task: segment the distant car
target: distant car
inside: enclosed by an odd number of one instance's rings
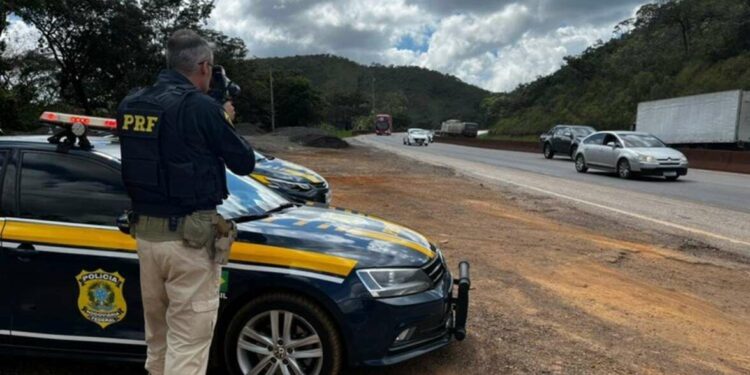
[[[540,141],[545,158],[552,159],[556,154],[560,154],[568,156],[573,160],[581,140],[596,131],[593,127],[588,126],[570,125],[557,125],[540,136]]]
[[[618,131],[616,132],[601,132],[595,133],[585,138],[578,149],[575,158],[575,167],[578,172],[584,173],[590,168],[614,171],[622,178],[628,179],[636,175],[653,176],[662,176],[671,181],[677,180],[681,176],[687,175],[688,169],[688,160],[681,152],[667,146],[660,140],[651,134],[639,132]]]
[[[257,181],[270,188],[290,200],[301,203],[310,202],[315,202],[325,204],[330,203],[332,193],[328,182],[318,174],[312,170],[294,163],[289,162],[269,155],[265,155],[256,151],[255,154],[256,163],[254,171],[250,176]]]
[[[424,129],[412,128],[407,131],[407,132],[403,138],[403,145],[411,145],[428,146],[430,142],[428,133]]]

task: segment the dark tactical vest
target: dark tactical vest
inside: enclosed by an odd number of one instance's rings
[[[204,146],[194,144],[188,145],[186,131],[197,131],[197,124],[186,124],[183,118],[184,103],[189,96],[199,94],[196,88],[189,84],[179,85],[158,84],[141,90],[125,99],[118,110],[117,127],[121,147],[122,177],[132,201],[132,208],[137,214],[162,217],[184,216],[195,211],[215,208],[227,195],[223,163]]]

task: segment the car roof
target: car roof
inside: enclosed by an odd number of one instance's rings
[[[91,136],[87,137],[92,146],[94,152],[98,152],[117,159],[120,159],[120,146],[116,137],[109,135],[111,136]],[[56,147],[48,142],[49,135],[14,135],[12,136],[0,136],[0,145],[8,143],[19,144],[26,144],[38,146],[48,145],[51,147]]]

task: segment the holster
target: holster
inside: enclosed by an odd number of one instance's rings
[[[221,215],[215,214],[215,237],[213,245],[210,249],[211,253],[209,254],[216,264],[226,265],[228,262],[232,245],[237,238],[238,232],[235,223],[224,219]]]

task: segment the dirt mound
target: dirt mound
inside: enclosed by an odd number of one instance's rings
[[[257,136],[266,134],[267,132],[261,128],[260,124],[243,123],[235,124],[235,128],[238,133],[243,136]]]
[[[327,148],[340,149],[349,147],[348,143],[340,138],[333,136],[322,134],[306,134],[298,136],[289,136],[290,141],[300,144],[304,146],[322,148]]]

